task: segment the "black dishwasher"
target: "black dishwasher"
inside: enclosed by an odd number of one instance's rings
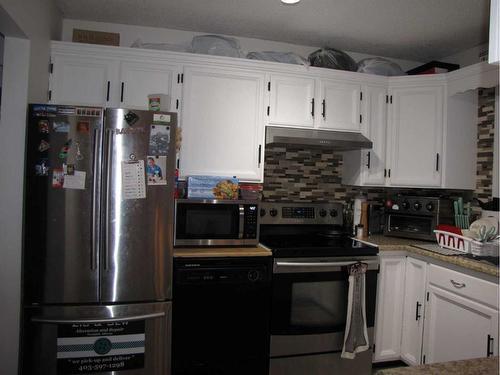
[[[230,258],[175,258],[174,263],[174,287],[172,323],[172,366],[174,375],[267,375],[269,368],[269,332],[271,289],[272,257],[232,257]]]

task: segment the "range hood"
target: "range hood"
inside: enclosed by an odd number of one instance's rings
[[[301,129],[281,127],[276,127],[268,126],[266,129],[266,145],[301,146],[305,148],[319,148],[337,151],[347,151],[365,149],[372,149],[372,142],[361,134],[354,132],[331,131],[307,129]]]

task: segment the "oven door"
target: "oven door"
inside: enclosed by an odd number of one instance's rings
[[[434,240],[435,236],[433,231],[437,224],[436,220],[434,216],[421,216],[413,215],[392,214],[388,215],[385,234],[393,235],[396,236],[412,238],[428,240]]]
[[[348,297],[348,270],[349,266],[359,261],[367,264],[365,301],[367,326],[372,328],[374,324],[377,280],[379,262],[378,257],[330,258],[307,258],[275,259],[273,273],[273,290],[271,330],[271,356],[281,356],[338,351],[342,349],[346,321]]]
[[[237,201],[197,200],[176,200],[175,227],[175,236],[174,245],[179,246],[215,246],[234,245],[238,244],[243,240],[244,234],[244,226],[245,206]]]

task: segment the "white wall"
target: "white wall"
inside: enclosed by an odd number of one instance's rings
[[[487,53],[482,60],[480,57],[480,54],[488,50],[488,43],[485,44],[481,45],[463,51],[456,54],[438,59],[439,61],[458,64],[462,67],[472,65],[478,63],[482,61],[487,61]]]
[[[31,52],[29,78],[29,102],[43,102],[47,101],[48,81],[49,76],[48,66],[50,59],[50,40],[59,40],[62,28],[62,16],[56,5],[55,0],[0,0],[0,5],[23,32],[29,40]]]
[[[1,368],[0,373],[7,375],[13,375],[17,373],[20,318],[22,230],[23,184],[26,108],[28,97],[28,80],[30,53],[30,42],[26,39],[5,37],[5,42],[2,104],[0,119],[0,192],[0,300],[1,306],[0,333],[0,358]]]
[[[68,19],[63,20],[62,41],[72,41],[73,28],[88,30],[111,32],[120,33],[120,45],[126,47],[130,47],[135,40],[140,39],[145,43],[166,43],[184,45],[189,45],[193,36],[206,34],[202,32],[195,32],[178,30],[163,28],[158,28],[107,23]],[[240,43],[242,49],[247,52],[258,51],[267,51],[294,52],[306,58],[312,52],[320,47],[297,45],[258,39],[239,37],[236,36]],[[390,60],[397,62],[405,71],[423,64],[420,62],[410,61],[390,58]],[[352,52],[346,51],[356,62],[364,58],[373,56]]]
[[[0,353],[1,375],[17,375],[18,367],[21,292],[22,230],[26,115],[28,101],[41,102],[46,101],[48,85],[48,66],[50,58],[50,39],[59,39],[62,22],[62,18],[54,0],[0,0],[0,33],[5,35],[2,88],[2,103],[0,119],[0,258],[0,301],[2,305],[0,323]]]

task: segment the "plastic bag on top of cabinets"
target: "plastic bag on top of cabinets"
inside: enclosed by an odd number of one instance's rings
[[[385,76],[396,76],[407,75],[398,64],[392,61],[379,57],[375,57],[373,58],[367,58],[363,59],[358,62],[358,67],[357,71],[362,73],[366,73]]]
[[[245,57],[245,55],[241,49],[238,39],[233,38],[215,35],[201,35],[193,37],[191,45],[192,49],[192,52],[197,53],[212,55],[224,56],[231,57]]]
[[[315,67],[320,67],[350,71],[357,71],[357,65],[355,61],[347,54],[345,52],[328,47],[325,47],[311,53],[308,58],[311,65]]]

